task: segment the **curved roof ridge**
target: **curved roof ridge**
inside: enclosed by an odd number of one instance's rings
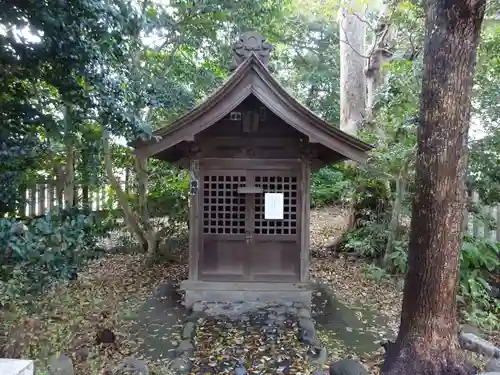
[[[239,105],[244,99],[253,94],[266,106],[279,117],[290,125],[309,137],[313,143],[320,143],[350,159],[361,160],[359,153],[364,153],[374,147],[351,135],[340,130],[323,119],[292,96],[271,73],[254,52],[248,58],[243,61],[219,88],[206,97],[201,103],[169,124],[155,131],[152,138],[148,140],[137,140],[130,145],[138,149],[147,149],[144,153],[149,156],[155,155],[185,140],[190,139],[200,132],[214,124]]]

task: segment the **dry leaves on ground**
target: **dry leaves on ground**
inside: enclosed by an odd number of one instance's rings
[[[316,282],[325,283],[334,291],[337,298],[346,306],[354,309],[361,306],[365,309],[376,311],[388,319],[386,327],[380,327],[366,322],[368,331],[375,333],[381,329],[387,329],[390,333],[391,338],[395,338],[399,329],[401,307],[403,295],[401,285],[402,279],[387,278],[381,281],[368,278],[366,270],[367,263],[362,260],[345,255],[333,257],[321,250],[339,238],[343,233],[347,225],[347,211],[335,207],[316,211],[311,213],[311,244],[318,249],[323,256],[312,260],[310,274],[311,280]],[[357,353],[349,353],[341,344],[330,337],[323,337],[324,342],[332,341],[336,344],[333,351],[336,355],[331,359],[336,359],[340,357],[357,357]],[[362,356],[361,360],[365,363],[372,373],[378,373],[378,368],[374,364],[382,362],[381,351],[370,356]],[[466,351],[465,354],[469,361],[483,369],[487,359],[475,353]],[[485,338],[500,346],[500,332],[492,332],[485,335]]]
[[[155,285],[169,280],[184,279],[187,268],[183,265],[161,265],[145,270],[143,257],[139,255],[130,255],[116,254],[105,257],[89,264],[86,270],[80,273],[77,280],[61,283],[35,301],[34,308],[37,313],[18,312],[17,316],[11,318],[8,329],[9,353],[14,357],[34,358],[42,361],[52,355],[59,353],[66,353],[72,356],[76,367],[76,373],[88,375],[90,370],[78,366],[91,366],[93,370],[100,368],[105,364],[135,353],[139,344],[129,337],[129,327],[134,323],[136,310],[152,292]],[[96,334],[103,329],[110,329],[116,336],[116,346],[105,348],[96,344]]]
[[[378,312],[389,318],[389,327],[392,331],[397,332],[401,308],[402,293],[395,280],[387,280],[381,283],[368,278],[364,269],[364,263],[343,255],[337,258],[330,256],[326,258],[312,259],[310,273],[311,281],[325,283],[334,291],[337,298],[348,307],[355,308],[361,306]],[[347,226],[348,219],[346,210],[335,207],[320,210],[316,210],[311,213],[311,241],[312,247],[320,250],[342,236]]]
[[[130,338],[130,326],[136,321],[138,308],[153,291],[156,286],[168,280],[178,280],[186,277],[186,267],[182,265],[160,265],[144,270],[142,256],[114,254],[91,263],[79,276],[77,281],[63,282],[34,302],[37,313],[17,312],[16,316],[2,317],[8,324],[10,356],[42,359],[59,352],[70,354],[76,363],[76,374],[87,375],[128,355],[138,355],[139,343]],[[297,366],[297,372],[306,371],[305,349],[296,338],[296,325],[278,334],[274,346],[261,343],[267,337],[247,326],[228,327],[222,323],[207,320],[200,328],[197,334],[198,349],[194,355],[197,359],[198,366],[207,366],[236,360],[241,354],[249,367]],[[354,309],[361,306],[365,309],[374,310],[388,318],[387,328],[395,334],[398,328],[402,294],[396,283],[390,280],[380,283],[367,277],[363,263],[346,257],[334,258],[329,257],[311,260],[311,280],[328,284],[342,304]],[[320,249],[330,244],[342,235],[347,223],[346,213],[342,209],[331,208],[311,212],[311,244],[313,248]],[[350,353],[340,340],[320,332],[320,339],[329,346],[330,359],[357,357],[359,353]],[[96,332],[106,327],[115,333],[118,347],[105,350],[95,345]],[[369,358],[361,358],[374,374],[378,370],[373,364],[380,361],[380,351]],[[381,329],[366,322],[368,330],[372,329],[374,333]],[[84,364],[91,366],[93,371],[84,368]]]
[[[235,320],[227,317],[209,318],[203,319],[197,330],[195,338],[196,349],[192,358],[194,365],[192,374],[233,374],[235,368],[244,367],[249,374],[275,374],[279,373],[310,374],[312,370],[307,358],[308,347],[298,341],[299,332],[296,318],[290,316],[282,325],[269,323],[264,310],[263,314],[257,313],[245,316],[241,319]]]

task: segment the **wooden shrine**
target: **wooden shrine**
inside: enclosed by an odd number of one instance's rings
[[[134,142],[137,157],[143,161],[151,157],[175,163],[190,170],[191,182],[189,265],[189,278],[180,285],[186,292],[186,306],[198,301],[300,301],[310,305],[311,292],[308,287],[310,183],[311,172],[325,165],[347,159],[363,162],[371,146],[327,123],[295,100],[273,77],[267,67],[272,46],[256,33],[248,32],[243,35],[234,47],[234,71],[225,84],[198,106],[174,122],[157,131],[151,140]]]

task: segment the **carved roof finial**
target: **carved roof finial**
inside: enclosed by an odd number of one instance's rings
[[[270,52],[275,48],[269,43],[259,34],[253,31],[249,31],[242,34],[237,42],[233,46],[234,55],[231,70],[235,69],[254,52],[264,66],[268,66]]]

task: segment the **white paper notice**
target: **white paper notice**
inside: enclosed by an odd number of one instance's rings
[[[283,193],[265,193],[264,199],[265,201],[265,213],[264,218],[268,220],[282,220],[284,217],[284,197]]]

